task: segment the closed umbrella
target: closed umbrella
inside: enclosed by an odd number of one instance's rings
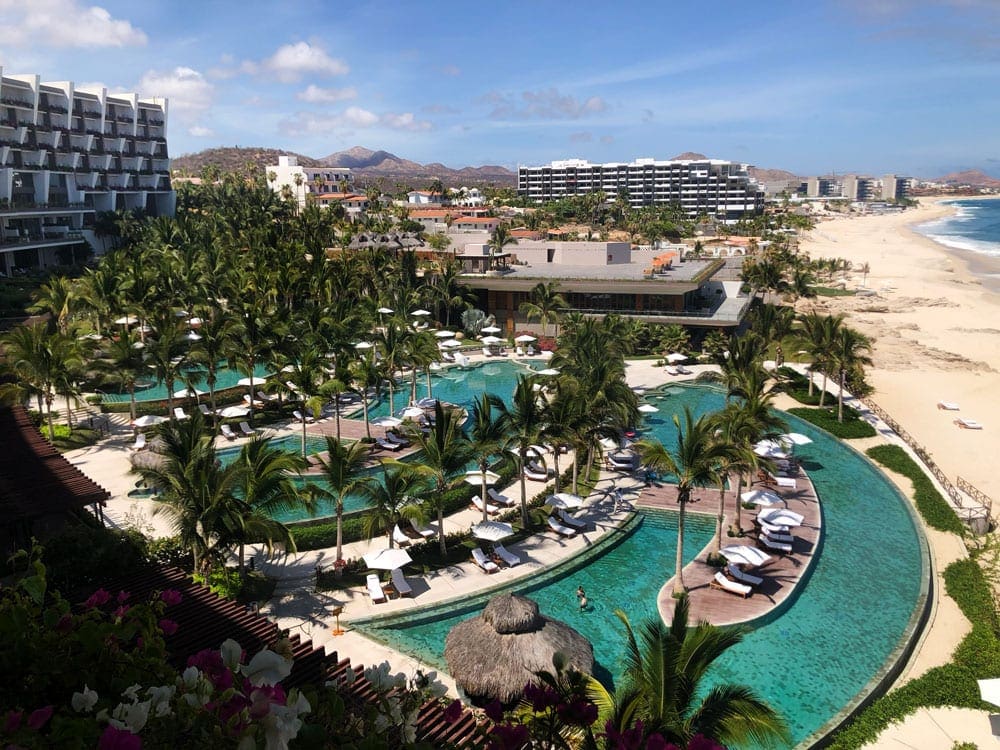
[[[403,566],[412,562],[412,559],[406,551],[398,548],[383,548],[383,549],[364,554],[363,559],[367,567],[371,569],[392,570]]]
[[[471,485],[480,486],[484,483],[484,476],[483,472],[477,471],[468,471],[465,477],[465,481]],[[500,480],[500,476],[494,472],[486,471],[485,474],[485,484],[489,485],[494,484]]]
[[[471,531],[474,537],[483,540],[495,542],[511,536],[514,532],[512,525],[507,523],[495,521],[483,521],[472,526]]]
[[[748,503],[766,506],[782,502],[782,498],[775,493],[768,490],[757,489],[742,493],[740,497],[743,502]]]
[[[565,509],[570,510],[579,508],[583,505],[583,500],[580,496],[569,493],[557,493],[547,497],[546,504],[557,509]]]
[[[759,549],[748,545],[731,545],[720,548],[720,554],[731,562],[736,563],[745,564],[751,566],[758,566],[770,560],[771,556]]]
[[[536,337],[527,334],[523,334],[518,336],[514,340],[518,343],[528,343],[536,341]]]

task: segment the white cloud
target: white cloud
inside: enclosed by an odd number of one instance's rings
[[[379,119],[378,115],[359,107],[352,106],[347,108],[341,115],[332,118],[334,126],[350,126],[362,128],[372,127],[378,123]]]
[[[312,103],[333,103],[344,100],[356,98],[357,92],[353,87],[349,87],[340,89],[334,88],[323,88],[310,84],[305,90],[297,93],[296,97],[300,100]]]
[[[432,126],[430,122],[426,121],[416,120],[414,114],[410,112],[404,113],[387,113],[382,116],[382,123],[387,127],[392,129],[412,131],[423,131],[430,130]]]
[[[431,122],[417,120],[413,113],[387,113],[380,115],[357,106],[351,106],[339,113],[320,114],[309,112],[300,112],[278,123],[281,130],[292,135],[304,135],[327,134],[334,130],[359,130],[379,127],[396,130],[419,131],[432,129]]]
[[[200,138],[214,136],[214,131],[208,127],[197,125],[189,128],[188,132],[191,136]]]
[[[107,10],[98,6],[80,6],[76,0],[33,0],[29,3],[22,0],[0,0],[0,45],[84,48],[139,46],[147,44],[147,35],[141,30],[136,28],[128,21],[113,18]]]
[[[527,119],[532,118],[555,119],[578,119],[586,115],[601,112],[607,109],[605,101],[596,95],[583,100],[568,94],[561,94],[554,88],[533,91],[525,91],[521,93],[520,100],[510,95],[494,91],[485,95],[480,100],[493,106],[490,117],[496,119]]]
[[[272,56],[261,61],[244,61],[240,68],[242,72],[263,75],[272,75],[279,81],[289,83],[298,81],[306,74],[333,76],[345,75],[350,69],[343,61],[330,57],[322,48],[304,42],[280,46]]]
[[[147,71],[142,77],[137,85],[137,92],[144,97],[165,97],[169,99],[168,107],[171,114],[176,114],[180,121],[196,125],[198,119],[205,114],[212,104],[215,90],[213,85],[204,78],[201,73],[191,68],[181,66],[168,71]]]

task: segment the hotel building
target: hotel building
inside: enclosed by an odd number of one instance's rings
[[[0,67],[0,272],[8,276],[16,269],[39,268],[70,264],[86,259],[88,243],[97,251],[103,248],[93,231],[97,213],[121,210],[140,210],[152,215],[173,215],[176,199],[170,183],[170,164],[166,139],[167,99],[139,98],[137,94],[109,94],[105,88],[78,88],[70,81],[43,82],[38,75],[8,75]]]
[[[305,207],[308,196],[318,197],[325,194],[337,193],[348,194],[351,188],[351,174],[349,168],[331,167],[306,167],[299,165],[296,156],[278,156],[278,165],[267,166],[264,173],[268,178],[268,183],[276,193],[281,194],[288,188],[293,199],[297,201],[300,207]],[[273,181],[269,178],[272,174],[276,177]]]
[[[611,199],[625,190],[632,207],[677,203],[690,218],[707,215],[731,224],[746,215],[763,212],[764,192],[748,172],[746,164],[707,159],[701,160],[658,161],[646,158],[628,163],[595,164],[582,160],[554,161],[547,165],[535,167],[520,166],[518,170],[518,193],[530,200],[537,203],[602,191]]]

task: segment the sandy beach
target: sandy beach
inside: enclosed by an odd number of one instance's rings
[[[853,325],[876,340],[868,379],[876,389],[872,399],[890,413],[931,455],[952,481],[959,475],[994,499],[1000,501],[1000,478],[991,468],[1000,447],[1000,292],[990,288],[1000,277],[1000,260],[944,247],[913,230],[912,226],[945,216],[954,211],[940,199],[922,198],[920,207],[894,215],[824,219],[800,244],[813,257],[839,257],[851,261],[855,270],[847,277],[847,289],[866,286],[874,296],[823,297],[797,302],[797,309],[847,314]],[[961,429],[953,421],[958,417],[971,418],[983,424],[982,431]],[[950,411],[937,408],[938,401],[956,402],[961,410]],[[866,281],[859,269],[866,262],[871,267]]]

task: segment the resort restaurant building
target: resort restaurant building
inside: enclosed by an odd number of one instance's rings
[[[620,314],[656,323],[679,324],[695,328],[734,328],[740,325],[748,309],[750,298],[740,294],[739,268],[728,268],[742,259],[683,260],[678,253],[667,262],[653,262],[656,250],[636,250],[627,242],[568,242],[522,240],[497,254],[486,242],[467,244],[457,257],[464,267],[463,281],[477,294],[477,307],[495,316],[497,323],[508,330],[534,328],[519,310],[521,304],[531,300],[531,290],[539,283],[557,283],[557,288],[568,303],[568,311],[591,315]]]
[[[170,163],[166,140],[167,100],[162,98],[140,98],[135,93],[110,95],[105,88],[78,87],[71,81],[45,82],[37,75],[10,75],[0,70],[0,273],[7,275],[21,270],[71,264],[85,260],[89,244],[99,252],[104,246],[94,233],[96,215],[101,212],[141,210],[151,215],[173,215],[176,199],[170,182]]]

